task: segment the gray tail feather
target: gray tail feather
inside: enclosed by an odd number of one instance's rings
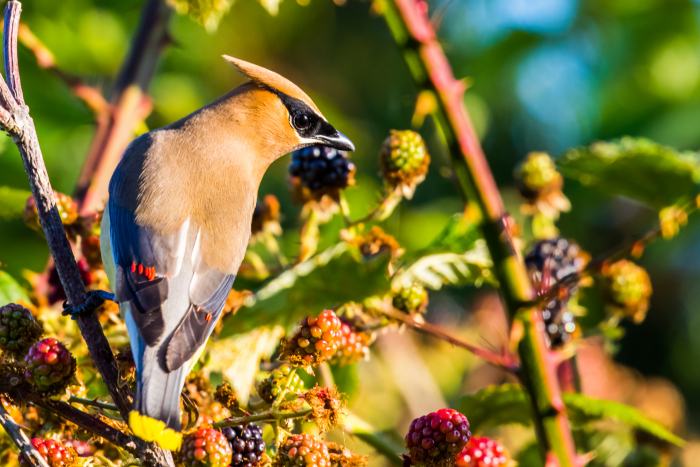
[[[147,348],[144,353],[143,364],[143,371],[138,375],[134,407],[140,414],[165,422],[167,427],[177,431],[181,431],[180,414],[180,396],[187,374],[187,364],[170,373],[164,372],[158,364],[155,348]]]

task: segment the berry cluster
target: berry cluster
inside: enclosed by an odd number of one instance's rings
[[[45,439],[35,438],[31,440],[31,444],[51,467],[60,467],[67,466],[75,461],[76,454],[69,448],[67,449],[62,443],[51,439]],[[29,467],[33,465],[24,455],[23,453],[19,453],[19,465],[22,467]]]
[[[418,418],[413,421],[405,438],[405,443],[409,451],[411,459],[415,461],[429,461],[436,462],[454,460],[457,454],[460,453],[471,437],[468,420],[463,414],[451,409],[441,409],[438,411]]]
[[[633,320],[638,323],[644,320],[649,306],[649,301],[652,291],[652,285],[648,274],[645,269],[630,261],[622,260],[611,265],[604,267],[602,271],[604,280],[606,300],[614,311]]]
[[[89,265],[93,267],[102,267],[102,259],[100,245],[100,235],[103,212],[101,211],[88,218],[85,221],[85,231],[81,236],[81,249],[83,256]]]
[[[351,323],[346,322],[342,322],[340,333],[340,340],[336,355],[333,357],[332,362],[341,366],[351,364],[369,357],[369,350],[368,346],[372,337],[365,332],[354,328]]]
[[[232,450],[227,439],[224,434],[212,428],[201,428],[189,435],[184,439],[180,454],[181,460],[185,467],[228,467],[232,459]]]
[[[258,202],[254,210],[252,218],[251,227],[252,237],[264,232],[269,232],[277,235],[281,235],[281,228],[279,224],[280,216],[280,204],[278,200],[275,196],[270,194],[271,195],[266,195],[262,203]]]
[[[562,177],[558,172],[554,160],[547,153],[541,152],[534,152],[529,154],[524,162],[515,170],[515,177],[518,182],[518,186],[522,196],[530,202],[534,202],[549,190],[560,189],[563,183]]]
[[[76,202],[70,197],[64,194],[53,191],[54,197],[62,223],[65,225],[69,225],[75,223],[78,219],[78,207]],[[37,207],[33,196],[30,196],[27,200],[23,214],[23,218],[26,225],[35,230],[42,231],[39,219]]]
[[[491,439],[486,437],[472,438],[458,456],[456,463],[457,467],[504,467],[510,463],[507,453],[502,445]]]
[[[380,155],[383,176],[390,186],[403,188],[404,195],[410,199],[417,184],[423,181],[428,171],[430,160],[424,141],[418,133],[408,130],[401,131],[391,130],[390,136],[384,141]]]
[[[543,294],[559,281],[582,270],[588,260],[577,244],[562,238],[541,240],[525,258],[525,263],[533,285]],[[564,296],[551,299],[542,310],[542,315],[551,346],[558,347],[569,341],[576,328],[573,314],[568,308],[568,297]],[[576,284],[569,289],[567,296],[576,295]]]
[[[290,377],[291,369],[291,365],[284,365],[272,371],[269,377],[260,384],[258,388],[258,393],[262,399],[271,404],[286,386],[288,389],[289,393],[300,394],[304,388],[304,381],[295,373]]]
[[[16,356],[22,356],[29,346],[38,340],[43,332],[43,328],[41,324],[35,321],[30,311],[19,304],[8,304],[0,308],[0,349]]]
[[[38,342],[30,348],[25,360],[27,367],[25,374],[27,381],[35,385],[40,392],[59,392],[66,387],[75,372],[75,360],[71,355],[64,345],[54,338],[47,338]]]
[[[316,318],[306,318],[302,323],[298,332],[283,344],[282,357],[288,359],[293,365],[306,366],[312,364],[317,364],[327,360],[336,354],[340,341],[341,321],[332,310],[325,310]]]
[[[330,467],[330,460],[327,446],[321,441],[315,438],[313,435],[304,433],[290,435],[280,448],[276,459],[279,467]]]
[[[323,146],[311,146],[292,153],[292,162],[289,168],[290,175],[299,179],[302,185],[315,194],[323,194],[345,188],[354,183],[355,165],[349,160],[346,152]]]
[[[404,287],[395,294],[392,300],[393,307],[399,310],[409,314],[423,313],[425,310],[428,303],[428,292],[421,284],[414,283],[407,287]]]
[[[265,452],[266,447],[262,437],[262,429],[258,426],[252,425],[239,425],[222,429],[222,433],[226,438],[232,450],[230,467],[256,467],[260,462],[262,456]]]
[[[67,448],[71,448],[74,450],[78,457],[90,457],[95,453],[96,449],[95,445],[90,444],[86,441],[78,440],[75,439],[71,440],[64,440],[63,443]]]

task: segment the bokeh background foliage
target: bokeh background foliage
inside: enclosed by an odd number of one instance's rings
[[[510,212],[521,221],[513,169],[529,151],[545,151],[557,157],[569,148],[624,135],[641,136],[679,150],[695,151],[700,144],[700,3],[689,0],[562,0],[447,0],[429,4],[455,74],[468,79],[465,101]],[[219,56],[229,54],[276,70],[306,89],[330,120],[356,143],[357,184],[346,192],[354,217],[369,212],[381,188],[377,153],[390,128],[410,128],[416,93],[402,59],[382,19],[371,13],[371,3],[354,0],[338,6],[329,1],[265,3],[239,0],[231,5],[227,2],[196,2],[197,8],[220,7],[223,14],[203,17],[198,9],[187,6],[197,21],[184,14],[172,18],[170,39],[150,89],[154,110],[145,123],[150,129],[165,125],[204,105],[242,81]],[[693,441],[700,431],[700,317],[698,224],[691,221],[672,242],[657,241],[647,249],[640,263],[650,272],[654,290],[649,315],[642,325],[623,324],[626,332],[612,363],[596,345],[582,349],[581,360],[585,393],[635,405],[690,441],[675,465],[698,465],[700,442]],[[381,428],[405,428],[412,418],[445,405],[457,406],[461,397],[506,379],[505,375],[460,350],[427,338],[405,333],[382,335],[373,348],[373,359],[357,364],[357,373],[336,375],[337,382],[351,395],[351,410]],[[657,211],[631,198],[666,207],[659,196],[672,196],[671,202],[684,201],[663,187],[697,184],[697,153],[687,154],[688,165],[670,180],[656,178],[654,162],[648,160],[648,179],[579,177],[573,152],[559,157],[563,173],[569,177],[563,190],[573,206],[557,223],[563,237],[573,238],[595,257],[643,231],[657,219]],[[141,1],[35,1],[24,3],[23,20],[55,56],[57,65],[108,91],[126,51],[140,13]],[[53,186],[59,191],[71,194],[94,131],[94,115],[60,79],[36,65],[35,56],[20,46],[24,94],[35,121]],[[421,131],[428,142],[432,158],[431,171],[410,202],[404,202],[383,226],[398,239],[408,255],[427,247],[463,204],[452,182],[449,161],[429,119]],[[432,293],[427,319],[495,347],[504,339],[505,323],[496,295],[489,287],[447,287]],[[24,194],[0,189],[0,260],[3,270],[21,281],[28,271],[43,271],[48,254],[44,240],[28,230],[11,206],[24,205]],[[298,206],[292,205],[287,189],[287,157],[270,168],[259,192],[276,194],[281,203],[284,251],[293,257],[298,247]],[[26,176],[14,145],[5,138],[0,145],[0,186],[27,191]],[[621,446],[631,446],[629,431],[614,439],[600,439],[602,461],[616,466]],[[532,440],[530,431],[510,426],[494,432],[517,450]],[[322,227],[320,249],[336,244],[340,218]],[[592,291],[581,298],[594,322],[602,300]],[[526,449],[521,465],[536,465],[536,454],[528,458]]]

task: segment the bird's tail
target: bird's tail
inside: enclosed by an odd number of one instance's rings
[[[129,426],[135,435],[147,441],[156,441],[163,449],[178,450],[182,438],[180,418],[180,396],[188,370],[186,365],[170,373],[165,373],[157,363],[157,347],[153,348],[146,348],[144,352],[141,371],[137,371],[137,385],[133,409],[129,418]]]

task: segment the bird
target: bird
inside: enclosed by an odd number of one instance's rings
[[[218,320],[245,253],[251,233],[251,222],[262,177],[272,162],[286,154],[310,145],[319,145],[354,152],[354,144],[329,123],[308,95],[297,86],[277,73],[251,63],[225,55],[225,59],[248,80],[208,105],[169,125],[141,135],[129,144],[111,178],[101,228],[101,248],[106,271],[127,328],[137,373],[136,387],[129,425],[134,434],[147,441],[154,441],[166,449],[176,450],[181,443],[180,396],[186,378],[199,358]]]

